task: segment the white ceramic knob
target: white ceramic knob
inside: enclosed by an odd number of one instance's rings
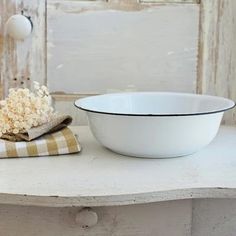
[[[95,212],[90,208],[84,208],[78,212],[75,219],[76,223],[83,228],[87,228],[92,227],[96,225],[98,221],[98,217],[96,212]]]
[[[22,40],[29,36],[31,34],[32,30],[32,23],[30,20],[30,19],[23,15],[19,14],[15,15],[14,15],[9,18],[6,23],[7,34],[13,38],[17,40]]]

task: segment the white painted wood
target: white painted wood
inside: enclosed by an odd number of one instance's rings
[[[200,0],[139,0],[139,2],[144,3],[182,3],[180,4],[187,3],[195,3],[195,4],[200,2]]]
[[[197,4],[179,4],[167,5],[139,4],[134,1],[111,2],[99,1],[87,1],[49,0],[47,6],[48,35],[47,39],[48,55],[48,83],[51,91],[63,91],[67,93],[104,93],[111,90],[124,89],[133,84],[137,90],[167,90],[195,92],[198,37],[199,7]]]
[[[193,200],[193,211],[192,232],[192,236],[235,236],[236,228],[236,201],[233,199],[203,199],[199,200]]]
[[[221,127],[220,132],[216,139],[206,148],[200,152],[190,156],[181,158],[161,160],[134,158],[122,156],[107,150],[99,145],[91,135],[87,127],[73,128],[78,134],[83,149],[81,154],[57,157],[26,158],[16,159],[5,159],[0,161],[0,203],[26,205],[53,206],[90,206],[121,205],[193,198],[236,198],[236,161],[235,157],[236,149],[236,128],[232,127]]]
[[[199,50],[198,77],[198,92],[201,93],[212,94],[227,97],[236,100],[236,48],[235,40],[236,36],[236,17],[235,13],[236,9],[236,0],[223,0],[217,1],[201,0],[200,29]],[[236,114],[234,109],[225,116],[225,122],[228,124],[236,124]]]
[[[156,203],[144,205],[113,207],[97,207],[92,209],[97,212],[99,219],[98,224],[92,228],[84,229],[77,224],[74,219],[79,209],[74,207],[72,208],[56,208],[34,207],[28,207],[4,205],[0,205],[0,235],[3,236],[96,236],[152,236],[156,235],[167,236],[190,236],[191,230],[191,200],[186,200],[182,201],[173,201],[160,203]]]
[[[31,87],[31,80],[35,80],[44,83],[46,78],[46,45],[45,40],[46,36],[45,23],[45,12],[46,8],[45,1],[39,0],[10,0],[6,1],[0,1],[0,13],[1,17],[0,34],[0,64],[1,68],[0,75],[4,87],[4,91],[6,94],[10,87]],[[32,33],[29,37],[22,41],[16,41],[6,34],[6,23],[9,17],[14,14],[20,14],[23,9],[25,16],[30,16],[34,26]]]

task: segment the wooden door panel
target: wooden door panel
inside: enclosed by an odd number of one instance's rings
[[[67,93],[78,93],[82,94],[101,93],[130,89],[139,90],[165,90],[174,91],[195,92],[196,84],[196,76],[198,41],[199,4],[171,4],[165,5],[129,3],[114,1],[109,2],[101,1],[85,1],[49,0],[47,8],[48,34],[47,40],[48,52],[48,83],[52,92],[61,91]]]

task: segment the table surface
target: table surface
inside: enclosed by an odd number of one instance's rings
[[[232,127],[222,126],[215,140],[207,147],[198,153],[188,156],[169,159],[146,159],[123,156],[112,152],[99,145],[93,137],[88,127],[71,127],[77,133],[83,149],[81,153],[77,154],[52,157],[26,158],[0,159],[0,204],[34,205],[41,206],[99,206],[122,205],[194,198],[236,198],[236,128]]]

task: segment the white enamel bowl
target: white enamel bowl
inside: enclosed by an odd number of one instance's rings
[[[89,97],[78,100],[74,103],[77,107],[87,112],[90,129],[97,140],[104,146],[118,153],[130,156],[152,158],[164,158],[182,156],[194,153],[206,146],[211,142],[216,135],[220,125],[224,111],[232,108],[236,105],[233,101],[225,98],[212,96],[180,93],[152,92],[136,92],[134,93],[125,93],[109,94]]]

